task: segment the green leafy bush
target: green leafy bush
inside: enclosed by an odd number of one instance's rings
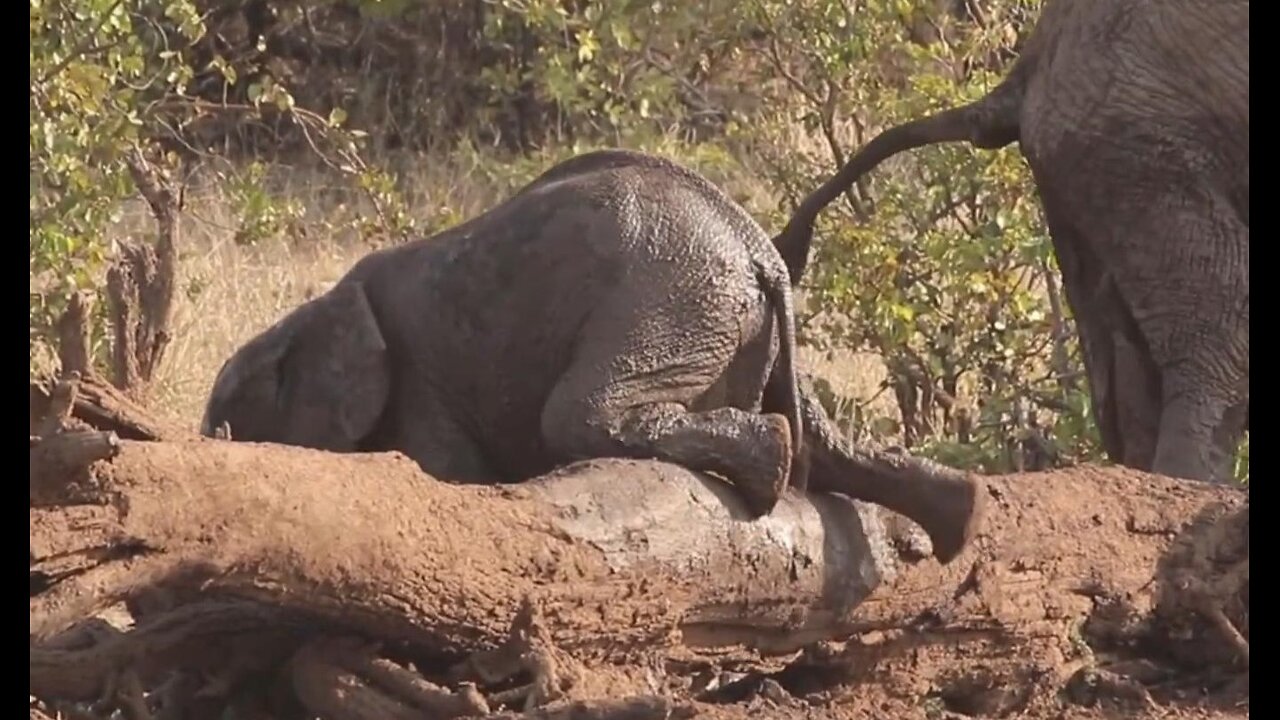
[[[216,160],[235,206],[238,241],[253,244],[280,238],[321,242],[344,227],[373,243],[394,242],[454,225],[480,208],[457,200],[456,187],[410,187],[407,169],[365,159],[409,151],[413,163],[445,162],[490,199],[504,196],[559,160],[596,147],[618,145],[661,152],[694,166],[725,187],[769,228],[781,228],[794,204],[881,128],[978,97],[999,81],[1038,12],[1042,0],[992,0],[980,4],[916,0],[709,0],[693,3],[616,0],[498,0],[470,3],[380,1],[269,3],[230,0],[33,0],[31,4],[31,308],[33,349],[45,342],[68,290],[95,287],[111,248],[105,230],[134,191],[122,157],[137,144],[164,144],[171,163]],[[1030,175],[1015,148],[989,153],[953,144],[923,149],[891,160],[824,214],[804,289],[803,342],[815,350],[842,349],[877,355],[886,369],[882,391],[892,403],[840,396],[829,384],[819,384],[825,402],[858,441],[898,443],[956,465],[999,471],[1101,459],[1076,339]],[[328,223],[267,182],[272,168],[310,155],[364,196],[373,211]],[[1241,478],[1248,476],[1247,440],[1239,461]]]
[[[105,230],[120,212],[121,202],[135,192],[124,157],[142,141],[146,126],[162,116],[165,95],[183,89],[191,70],[168,45],[171,38],[197,39],[204,31],[195,6],[187,0],[31,0],[30,5],[30,315],[32,355],[43,350],[52,325],[72,290],[92,290],[101,280],[101,269],[110,249]]]

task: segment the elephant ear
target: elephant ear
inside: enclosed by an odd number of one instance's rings
[[[362,284],[355,282],[341,282],[326,294],[311,302],[292,329],[285,354],[280,360],[277,402],[289,420],[288,434],[296,444],[338,451],[351,451],[373,431],[386,406],[390,388],[390,371],[387,347]]]

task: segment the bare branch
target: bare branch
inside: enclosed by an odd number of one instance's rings
[[[125,157],[132,179],[150,208],[157,225],[155,245],[134,241],[119,242],[117,256],[108,271],[107,290],[114,335],[114,373],[116,386],[131,393],[142,393],[157,369],[169,342],[169,329],[177,272],[177,256],[176,249],[181,198],[167,174],[145,158],[141,150],[135,148]]]

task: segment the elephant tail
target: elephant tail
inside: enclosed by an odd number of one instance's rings
[[[757,278],[775,315],[779,334],[779,356],[773,370],[773,381],[781,383],[783,407],[781,411],[787,417],[791,438],[792,458],[788,484],[802,491],[807,487],[809,467],[808,454],[804,445],[804,432],[799,384],[799,372],[796,360],[795,324],[793,299],[787,276],[778,269],[771,272],[769,268],[756,262],[755,267]]]
[[[982,98],[967,105],[948,109],[889,128],[876,136],[849,159],[837,173],[804,198],[783,230],[772,241],[786,262],[792,285],[798,285],[807,265],[816,219],[822,210],[882,162],[898,153],[937,143],[967,141],[980,148],[995,149],[1017,141],[1020,134],[1020,114],[1026,75],[1030,72],[1030,63],[1020,63],[1002,83]]]

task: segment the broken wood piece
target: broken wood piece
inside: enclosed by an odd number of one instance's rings
[[[669,699],[656,696],[643,696],[617,700],[578,701],[522,713],[506,712],[486,716],[486,720],[676,720],[697,717],[692,707],[680,705]]]
[[[113,333],[113,366],[115,385],[127,394],[137,397],[144,394],[168,347],[174,290],[177,279],[177,246],[180,227],[181,195],[164,168],[148,159],[139,148],[126,153],[125,160],[133,181],[151,210],[157,229],[154,243],[131,240],[117,241],[117,254],[107,270],[106,289]]]
[[[1243,635],[1212,597],[1207,596],[1202,599],[1201,611],[1215,628],[1220,632],[1223,637],[1236,651],[1243,666],[1247,669],[1249,665],[1249,642]]]
[[[276,608],[252,603],[222,600],[201,600],[178,608],[159,618],[114,635],[98,634],[96,643],[62,641],[32,643],[29,660],[31,695],[46,699],[90,701],[99,697],[122,668],[133,668],[146,686],[154,686],[175,669],[221,674],[226,685],[280,667],[316,628],[315,624]]]
[[[300,698],[310,698],[309,711],[323,717],[341,717],[349,714],[357,718],[394,717],[402,711],[406,717],[429,717],[442,720],[471,716],[483,716],[489,714],[489,705],[473,685],[463,685],[456,693],[428,681],[419,674],[375,655],[376,648],[360,638],[349,636],[319,637],[298,650],[293,659],[292,678]],[[349,698],[338,702],[324,685],[343,685],[352,693],[367,696],[355,702],[364,708],[357,712],[379,711],[393,714],[358,715],[341,708],[341,704],[354,702]]]
[[[66,498],[69,486],[77,482],[88,482],[91,464],[115,456],[120,448],[120,442],[115,433],[92,430],[83,430],[57,433],[44,439],[30,449],[30,501],[33,506],[55,502],[58,497]]]
[[[423,712],[370,686],[368,681],[330,657],[325,648],[313,644],[303,648],[291,661],[292,687],[297,698],[312,715],[332,720],[422,720]]]
[[[196,436],[191,430],[182,429],[155,417],[140,407],[120,391],[95,374],[87,373],[80,376],[76,385],[76,395],[73,401],[71,416],[98,430],[113,431],[123,439],[138,440],[173,440]],[[51,389],[57,382],[44,379],[30,382],[30,406],[31,434],[38,435],[42,421],[50,415]]]
[[[71,371],[63,376],[54,386],[50,394],[48,405],[43,418],[40,422],[34,433],[38,438],[49,438],[66,428],[71,417],[81,375],[78,371]]]
[[[562,698],[578,678],[574,661],[553,645],[542,617],[535,605],[526,598],[513,619],[509,636],[498,648],[475,653],[449,670],[449,678],[455,682],[464,681],[483,683],[487,687],[507,683],[517,677],[528,677],[527,683],[491,695],[494,704],[509,706],[521,705],[525,712]]]
[[[30,714],[30,720],[54,720],[54,716],[57,711],[49,707],[40,699],[33,695],[29,698]]]
[[[87,292],[76,291],[69,296],[66,308],[56,323],[58,355],[62,373],[88,373],[91,367],[90,338],[90,317],[92,305],[92,298]]]

